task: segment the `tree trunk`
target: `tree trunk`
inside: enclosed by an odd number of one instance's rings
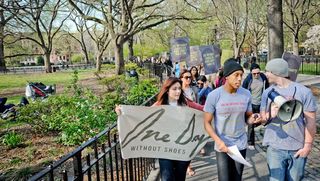
[[[239,57],[239,52],[240,54],[239,50],[237,38],[237,34],[235,32],[233,35],[233,43],[234,57],[235,58]]]
[[[89,57],[87,51],[84,51],[85,61],[86,64],[89,64],[90,60],[89,62]]]
[[[134,60],[132,59],[134,55],[133,44],[133,36],[132,36],[128,39],[128,43],[129,55],[128,56],[129,60]]]
[[[5,71],[6,69],[6,67],[4,57],[4,35],[3,37],[4,33],[4,29],[3,25],[0,24],[0,71]]]
[[[115,59],[116,71],[116,75],[120,75],[124,73],[124,63],[123,48],[123,43],[117,44],[116,42],[115,45]]]
[[[284,51],[284,47],[283,28],[283,19],[282,4],[282,0],[269,0],[267,16],[268,22],[268,48],[269,46],[268,55],[268,59],[278,58],[282,57],[282,55]]]
[[[293,34],[293,54],[295,55],[299,55],[299,44],[298,33],[294,33],[296,34]]]
[[[52,73],[52,70],[50,60],[50,54],[52,53],[48,52],[45,52],[45,69],[46,73]]]
[[[6,69],[6,67],[4,57],[4,44],[3,37],[4,36],[0,35],[0,72],[3,71],[7,70]]]
[[[99,72],[101,71],[101,61],[103,53],[99,52],[96,58],[96,71]]]
[[[257,33],[254,33],[254,40],[253,51],[254,57],[258,57],[258,37]]]
[[[89,58],[86,46],[83,33],[81,33],[81,40],[82,50],[85,57],[85,63],[88,64],[89,64]]]

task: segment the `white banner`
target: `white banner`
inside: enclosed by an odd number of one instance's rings
[[[159,158],[187,161],[192,159],[206,143],[210,137],[207,134],[204,128],[203,119],[204,113],[200,111],[184,106],[185,107],[163,106],[165,105],[150,107],[121,105],[122,114],[118,118],[118,125],[121,149],[123,159],[140,157]]]

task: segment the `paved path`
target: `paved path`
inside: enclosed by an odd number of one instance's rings
[[[253,150],[247,150],[247,154],[246,158],[251,164],[252,162],[253,168],[245,167],[243,173],[243,180],[250,181],[268,181],[269,175],[266,159],[266,147],[262,146],[262,141],[264,130],[264,126],[260,126],[255,129],[256,131],[256,149],[252,151]],[[210,142],[205,146],[207,154],[208,155],[204,156],[198,155],[191,163],[193,168],[194,168],[196,173],[193,177],[187,176],[187,181],[207,181],[218,180],[216,159],[214,149],[213,151],[214,142]],[[310,181],[320,181],[320,132],[318,131],[315,140],[313,148],[311,154],[309,155],[305,171],[305,180]],[[302,83],[306,85],[319,85],[320,90],[320,76],[299,75],[297,81]],[[319,131],[320,123],[320,101],[318,96],[317,98],[318,103],[317,122],[317,126]],[[159,175],[159,168],[155,172]],[[157,179],[147,179],[150,180],[159,180]]]

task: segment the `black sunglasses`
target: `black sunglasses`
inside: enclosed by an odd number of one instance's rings
[[[183,78],[187,79],[191,79],[191,76],[184,76]]]

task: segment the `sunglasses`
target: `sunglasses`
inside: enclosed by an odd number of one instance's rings
[[[257,73],[251,73],[254,75],[259,75],[261,73],[259,72]]]
[[[191,76],[185,76],[182,78],[187,79],[191,79]]]

